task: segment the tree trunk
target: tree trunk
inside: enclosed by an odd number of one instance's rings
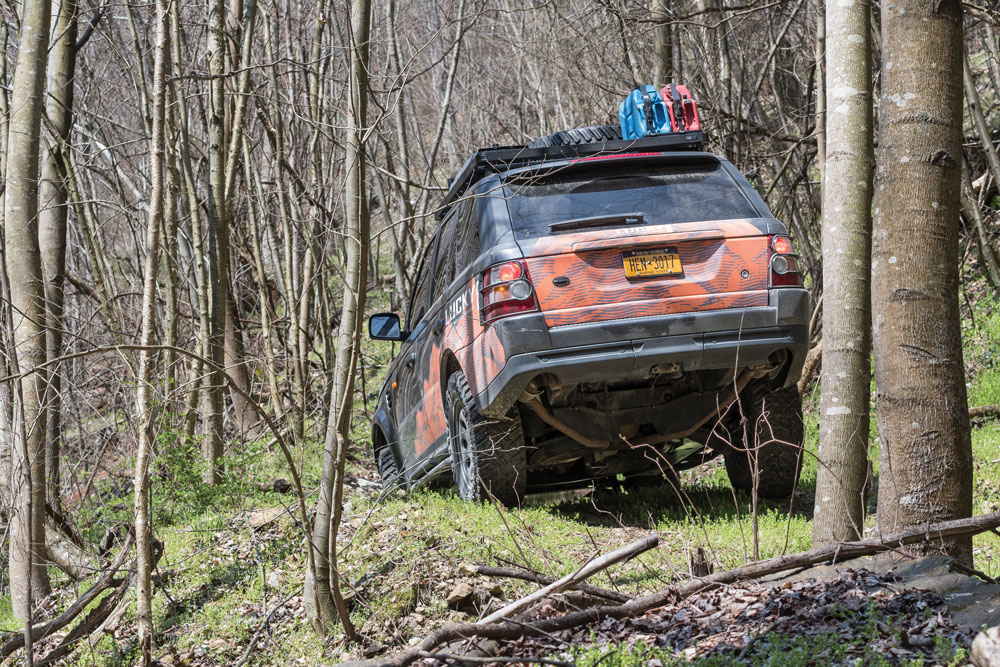
[[[226,197],[226,182],[225,72],[226,50],[225,20],[226,12],[224,0],[212,0],[209,5],[208,28],[208,55],[209,69],[213,77],[210,84],[209,107],[209,175],[210,197],[208,234],[209,274],[209,287],[211,303],[208,338],[208,357],[218,368],[225,367],[225,338],[229,276],[229,209]],[[206,391],[205,423],[206,431],[203,446],[206,465],[203,480],[207,484],[216,484],[222,480],[222,459],[224,451],[224,378],[221,372],[211,370]]]
[[[343,485],[354,393],[354,372],[358,358],[366,293],[367,262],[369,243],[369,212],[367,208],[365,138],[367,119],[368,71],[371,0],[353,0],[351,4],[352,41],[349,82],[351,107],[348,120],[345,162],[347,166],[345,198],[346,212],[344,228],[347,258],[335,371],[324,448],[322,481],[313,532],[313,547],[316,566],[315,581],[307,581],[307,588],[312,590],[314,596],[306,596],[307,610],[314,628],[323,635],[327,632],[336,614],[340,619],[348,639],[353,640],[355,633],[346,604],[341,595],[337,562],[337,535],[342,512]]]
[[[14,371],[29,372],[45,362],[45,311],[40,252],[38,242],[38,200],[40,124],[43,111],[51,0],[25,0],[21,4],[21,31],[12,86],[6,164],[4,213],[6,258],[10,289],[13,354],[17,364]],[[19,382],[20,405],[15,408],[15,421],[20,421],[21,428],[14,430],[15,441],[12,470],[16,478],[11,485],[18,494],[10,529],[10,592],[15,617],[23,623],[30,614],[32,596],[43,597],[49,593],[49,581],[45,566],[45,424],[41,421],[45,384],[44,372],[31,372]]]
[[[650,10],[651,18],[654,23],[653,32],[654,86],[661,87],[673,81],[673,57],[672,22],[669,17],[669,5],[667,0],[651,0],[651,6]]]
[[[900,0],[882,5],[882,61],[893,65],[883,69],[873,243],[873,325],[880,459],[878,529],[886,533],[910,526],[970,516],[972,505],[972,461],[958,304],[958,220],[961,152],[963,27],[960,0]],[[942,550],[966,564],[972,563],[971,538],[957,536],[922,550]]]
[[[826,169],[825,171],[827,124],[826,114],[827,100],[827,90],[826,86],[827,74],[826,36],[827,30],[824,2],[819,2],[817,9],[817,21],[815,45],[816,84],[815,132],[817,143],[817,164],[820,180],[820,202],[824,201],[823,191],[826,181]],[[870,84],[867,89],[871,89]]]
[[[159,251],[159,232],[164,213],[165,125],[165,106],[167,70],[169,61],[168,6],[167,0],[156,0],[156,25],[151,107],[150,178],[149,208],[145,238],[145,260],[143,272],[143,294],[140,339],[142,345],[150,346],[154,343],[157,281]],[[143,667],[151,665],[154,636],[151,579],[154,562],[152,552],[152,531],[149,494],[149,467],[154,454],[153,449],[154,429],[152,417],[152,368],[155,361],[152,350],[147,347],[140,351],[136,402],[137,406],[139,435],[134,480],[134,510],[135,514],[138,638],[141,660]]]
[[[1000,257],[983,219],[979,202],[975,196],[967,164],[963,156],[962,167],[961,211],[968,223],[974,226],[982,257],[986,266],[987,275],[995,290],[1000,294]]]
[[[963,80],[966,100],[977,131],[980,137],[987,160],[995,182],[1000,184],[1000,158],[993,143],[990,128],[984,116],[980,99],[974,78],[969,65],[967,52],[963,49],[963,56],[962,60],[963,70]]]
[[[73,83],[75,69],[77,6],[74,0],[64,0],[55,4],[59,12],[54,18],[53,34],[58,37],[49,50],[47,112],[53,134],[50,149],[45,152],[40,185],[39,237],[46,308],[46,357],[53,360],[61,355],[62,339],[66,246],[67,198],[64,164],[60,154],[67,149],[73,116]],[[48,381],[45,405],[46,443],[47,500],[57,511],[61,506],[60,487],[61,405],[61,371],[58,365],[47,368]]]
[[[826,7],[826,33],[830,36],[826,50],[827,97],[834,111],[828,116],[822,231],[824,297],[831,306],[823,309],[823,362],[821,370],[821,401],[817,480],[813,527],[813,546],[860,539],[863,532],[869,422],[871,304],[870,300],[871,212],[873,161],[870,28],[868,0],[858,0],[849,5],[833,0]]]

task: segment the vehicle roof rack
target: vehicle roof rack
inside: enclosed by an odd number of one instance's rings
[[[465,163],[454,178],[449,181],[450,187],[437,214],[438,219],[442,218],[452,203],[465,194],[469,188],[487,174],[504,172],[512,169],[559,160],[648,151],[700,151],[707,139],[703,131],[664,134],[627,140],[536,148],[529,148],[525,146],[498,146],[478,149]]]

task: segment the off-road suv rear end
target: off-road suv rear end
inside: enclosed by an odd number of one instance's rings
[[[450,470],[462,497],[516,502],[526,491],[571,488],[602,479],[654,484],[713,455],[723,454],[733,486],[774,496],[790,493],[800,466],[801,405],[795,388],[807,347],[809,304],[786,230],[739,172],[724,159],[699,150],[705,135],[695,131],[627,141],[481,149],[464,165],[444,201],[441,223],[423,258],[403,329],[396,314],[378,314],[369,322],[372,337],[403,341],[383,386],[373,426],[374,450],[386,483],[415,485]]]

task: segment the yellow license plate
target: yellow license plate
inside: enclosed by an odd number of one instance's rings
[[[674,248],[631,251],[623,254],[623,262],[625,273],[628,278],[639,278],[678,274],[682,273],[682,266],[679,254]]]

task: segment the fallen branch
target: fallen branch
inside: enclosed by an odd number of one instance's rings
[[[490,577],[519,579],[542,585],[547,585],[557,581],[555,577],[550,577],[518,568],[509,568],[489,566],[478,566],[476,570],[477,574]],[[589,595],[620,603],[631,601],[631,597],[624,594],[584,583],[577,583],[570,588]]]
[[[697,579],[691,579],[620,605],[596,607],[552,618],[535,621],[531,625],[508,622],[465,624],[441,628],[427,636],[418,644],[394,656],[345,664],[360,667],[379,665],[404,667],[448,643],[477,636],[490,639],[510,639],[528,635],[556,632],[593,623],[607,618],[618,619],[640,615],[654,609],[683,599],[708,588],[747,579],[752,579],[833,560],[845,560],[892,550],[908,544],[935,541],[994,530],[1000,526],[1000,511],[975,517],[944,522],[912,528],[889,535],[855,542],[837,543],[808,551],[750,563],[741,567]]]
[[[822,340],[807,353],[804,363],[802,373],[798,382],[798,387],[800,395],[805,396],[807,390],[809,385],[818,373],[822,359]]]
[[[249,660],[252,651],[264,630],[277,610],[283,607],[294,597],[300,593],[303,589],[299,588],[283,600],[272,606],[272,607],[261,622],[258,628],[252,637],[240,659],[233,667],[241,667]]]
[[[969,418],[979,418],[994,417],[1000,415],[1000,404],[992,404],[988,405],[972,407],[968,409]]]
[[[45,546],[46,558],[75,580],[79,581],[93,574],[96,569],[93,558],[85,551],[51,527],[47,524],[45,528],[46,542]]]
[[[50,622],[32,629],[31,637],[38,641],[68,625],[94,601],[102,593],[114,584],[114,577],[122,565],[132,545],[133,536],[130,532],[128,539],[115,560],[95,583],[65,611]],[[24,647],[24,635],[19,631],[6,633],[1,636],[3,643],[0,649],[0,659],[5,659],[15,651]]]
[[[136,584],[137,576],[134,559],[128,567],[130,574],[123,580],[118,581],[115,591],[101,600],[99,604],[84,617],[57,646],[44,656],[36,665],[40,667],[52,664],[63,658],[72,651],[78,651],[88,645],[81,642],[89,633],[89,646],[93,647],[100,639],[102,634],[111,626],[116,627],[124,613],[131,605],[131,599],[126,599],[127,593]],[[154,539],[151,544],[152,552],[152,565],[154,569],[163,553],[163,542]]]
[[[612,565],[629,559],[658,546],[660,538],[655,534],[651,534],[617,550],[589,562],[576,571],[557,580],[539,590],[508,605],[480,620],[477,624],[486,625],[515,614],[541,599],[571,587],[606,569]]]

